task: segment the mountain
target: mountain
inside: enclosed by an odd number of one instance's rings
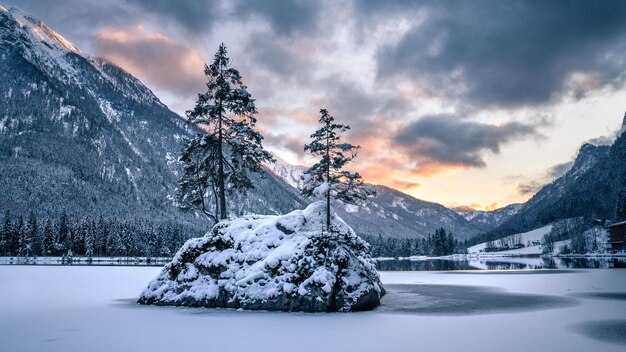
[[[464,218],[470,223],[483,231],[489,231],[499,226],[518,212],[523,206],[523,204],[515,203],[501,208],[489,211],[480,211],[467,206],[461,206],[451,209]]]
[[[423,237],[433,233],[435,229],[442,227],[450,231],[459,239],[469,238],[478,233],[480,229],[467,222],[463,217],[440,204],[421,200],[391,188],[380,185],[366,185],[376,191],[376,196],[369,199],[368,204],[363,207],[357,208],[351,205],[338,203],[335,207],[336,212],[347,222],[352,225],[357,233],[373,236],[381,235],[385,237],[405,238],[410,237]]]
[[[523,206],[518,212],[490,233],[498,236],[525,231],[548,224],[560,219],[575,217],[584,217],[589,220],[598,219],[606,219],[613,220],[616,216],[616,205],[618,192],[622,189],[626,189],[626,117],[619,136],[611,146],[597,146],[589,144],[582,145],[574,163],[568,172],[551,183],[545,186],[527,202]]]
[[[0,97],[0,147],[0,212],[9,209],[15,214],[27,214],[32,210],[40,217],[56,217],[63,211],[76,216],[92,215],[128,219],[141,218],[154,221],[177,222],[197,232],[207,229],[207,221],[192,214],[183,214],[173,206],[172,196],[175,192],[178,168],[177,156],[183,139],[199,132],[166,107],[145,85],[122,69],[102,59],[88,55],[40,21],[17,9],[2,9],[0,15]],[[360,235],[399,237],[421,237],[433,232],[437,227],[444,227],[463,239],[481,231],[453,211],[438,204],[422,201],[387,187],[371,185],[378,193],[365,208],[357,209],[350,205],[336,203],[336,210]],[[313,201],[302,199],[297,188],[304,168],[280,161],[266,167],[266,173],[252,176],[255,186],[246,196],[234,196],[229,199],[230,214],[283,214],[304,207]]]
[[[54,217],[64,210],[73,216],[100,215],[125,219],[143,218],[158,221],[173,221],[201,231],[207,228],[207,222],[190,214],[182,214],[173,205],[171,198],[176,186],[178,166],[177,159],[183,139],[199,132],[194,126],[187,125],[178,115],[171,111],[141,82],[120,68],[100,58],[89,56],[43,23],[18,9],[0,9],[0,97],[0,182],[0,212],[9,209],[15,214],[28,214],[31,210],[41,217]],[[284,213],[304,206],[304,202],[290,186],[273,177],[255,177],[258,186],[245,201],[234,199],[231,205],[235,213]]]
[[[381,235],[385,237],[405,238],[426,236],[433,233],[436,228],[443,227],[455,234],[459,238],[464,239],[477,234],[481,228],[471,224],[458,214],[442,205],[417,199],[399,191],[380,185],[365,184],[376,192],[376,196],[368,198],[368,203],[364,206],[360,207],[335,201],[334,208],[341,218],[351,225],[358,234],[372,236]],[[290,165],[277,157],[277,162],[265,166],[269,171],[286,182],[294,186],[300,186],[301,175],[306,171],[306,167]]]
[[[291,165],[281,158],[275,155],[274,156],[275,162],[264,166],[269,171],[274,175],[296,189],[300,189],[302,186],[302,182],[301,177],[306,170],[305,166],[295,165]]]

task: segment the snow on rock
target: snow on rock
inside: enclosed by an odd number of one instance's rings
[[[352,229],[333,212],[331,222],[332,233],[322,232],[325,220],[325,202],[315,202],[303,210],[297,210],[285,215],[273,216],[252,215],[218,223],[203,237],[188,240],[155,280],[151,282],[141,295],[138,303],[145,304],[239,308],[255,310],[305,311],[313,312],[326,311],[352,311],[372,309],[378,306],[385,292],[370,255],[368,245],[354,233]]]

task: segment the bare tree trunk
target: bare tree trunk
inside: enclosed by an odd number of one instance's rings
[[[327,231],[330,231],[330,188],[329,188],[326,195],[326,219]]]
[[[326,196],[326,221],[327,231],[330,232],[330,185],[331,187],[330,180],[330,158],[328,128],[329,128],[329,123],[327,123],[326,140],[326,155],[327,165],[326,176],[327,187]]]

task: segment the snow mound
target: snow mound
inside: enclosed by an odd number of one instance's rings
[[[308,311],[352,311],[372,309],[378,306],[385,292],[370,255],[367,243],[358,237],[350,227],[333,212],[331,222],[332,232],[322,231],[325,218],[325,202],[315,202],[305,209],[278,216],[266,216],[254,215],[218,223],[203,237],[188,240],[171,261],[143,292],[138,302],[144,304],[238,308],[257,310]]]

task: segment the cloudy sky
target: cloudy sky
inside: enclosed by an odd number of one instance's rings
[[[526,200],[544,184],[565,173],[582,142],[611,143],[626,111],[626,1],[511,1],[489,0],[474,1],[348,0],[309,1],[179,0],[0,0],[5,5],[19,7],[39,18],[90,54],[105,57],[140,78],[174,111],[181,113],[192,107],[196,94],[203,90],[203,64],[211,59],[221,41],[227,45],[233,66],[239,69],[257,102],[260,125],[269,148],[291,163],[308,163],[301,149],[317,122],[319,109],[324,106],[339,120],[353,126],[346,140],[363,146],[355,167],[369,182],[388,185],[420,198],[448,205],[468,205],[484,210]]]

